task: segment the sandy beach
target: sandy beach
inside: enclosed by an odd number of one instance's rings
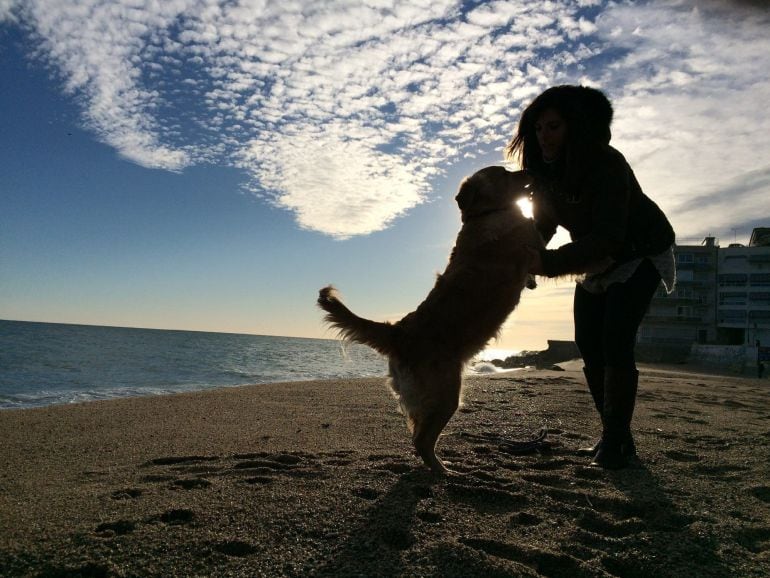
[[[465,403],[444,432],[437,451],[460,475],[434,479],[413,455],[403,419],[381,379],[262,385],[195,393],[0,412],[2,463],[0,470],[0,576],[570,576],[770,576],[770,380],[711,375],[690,369],[642,366],[635,424],[641,464],[616,473],[593,469],[575,450],[598,435],[598,423],[577,362],[560,371],[518,371],[467,379]],[[524,455],[511,454],[499,442],[479,438],[489,432],[519,441],[546,427],[551,448]]]

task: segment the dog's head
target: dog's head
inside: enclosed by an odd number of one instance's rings
[[[470,219],[500,210],[509,210],[514,206],[516,211],[520,211],[515,204],[515,200],[525,195],[527,186],[531,184],[532,178],[522,171],[511,172],[500,166],[491,166],[480,170],[463,180],[455,199],[462,214],[462,221],[464,222]]]

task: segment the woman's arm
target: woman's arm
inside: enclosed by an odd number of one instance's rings
[[[533,220],[536,228],[543,239],[544,245],[548,244],[555,234],[557,229],[558,223],[551,207],[544,194],[536,190],[533,195],[532,200]]]
[[[621,155],[619,153],[608,158],[606,163],[588,180],[594,196],[590,219],[590,233],[557,249],[541,251],[541,258],[543,274],[551,277],[560,275],[601,271],[612,263],[611,257],[619,252],[623,245],[626,235],[632,181],[631,170]]]

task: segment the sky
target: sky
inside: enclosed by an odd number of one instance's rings
[[[499,163],[524,107],[548,86],[569,83],[601,87],[615,105],[612,144],[626,156],[646,193],[668,214],[681,244],[699,244],[705,236],[716,236],[722,245],[747,241],[754,226],[770,226],[770,34],[770,3],[760,0],[664,0],[644,2],[591,0],[461,2],[449,0],[121,0],[0,0],[0,319],[332,338],[314,304],[318,289],[332,282],[357,314],[376,320],[396,321],[420,303],[445,265],[461,222],[453,197],[462,178],[485,166]],[[547,339],[572,339],[572,280],[546,280],[525,295],[492,347],[510,350],[543,349]],[[569,240],[562,229],[550,247]]]

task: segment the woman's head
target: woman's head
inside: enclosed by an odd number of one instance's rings
[[[610,129],[613,113],[612,107],[606,96],[599,90],[587,87],[571,85],[562,85],[547,89],[525,108],[521,116],[516,134],[505,150],[508,158],[518,158],[522,168],[536,169],[546,163],[558,159],[564,160],[568,173],[571,165],[584,161],[599,148],[610,143]]]

